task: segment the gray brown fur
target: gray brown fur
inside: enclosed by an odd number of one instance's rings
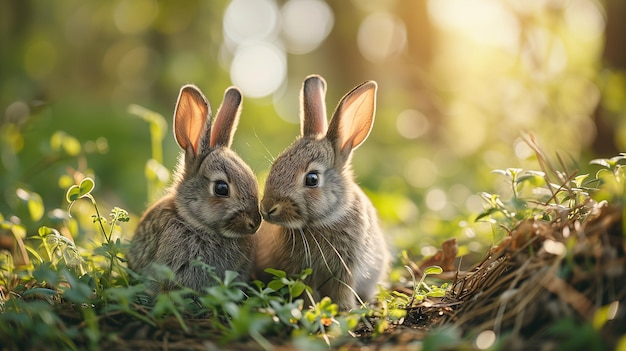
[[[181,89],[174,117],[174,125],[176,140],[184,151],[181,155],[173,184],[165,195],[145,212],[137,228],[128,253],[129,268],[148,276],[156,275],[154,263],[168,266],[175,274],[175,281],[163,281],[153,284],[152,289],[157,291],[160,287],[170,289],[180,285],[199,290],[216,283],[205,270],[191,263],[197,258],[215,268],[216,275],[223,278],[226,270],[236,271],[242,281],[248,279],[253,261],[253,235],[257,230],[261,221],[258,205],[258,187],[256,179],[251,170],[230,147],[240,112],[241,95],[237,89],[231,88],[227,90],[212,129],[211,124],[210,107],[200,90],[188,84]],[[229,188],[229,196],[219,196],[212,190],[217,181],[225,181]]]
[[[362,143],[370,132],[374,116],[376,83],[367,81],[342,98],[327,130],[325,106],[325,82],[320,76],[310,76],[305,81],[302,92],[302,135],[275,160],[265,184],[265,193],[260,205],[264,220],[257,236],[257,274],[261,275],[264,268],[277,268],[293,274],[311,266],[313,272],[306,282],[313,288],[315,300],[327,295],[344,310],[355,307],[356,298],[352,289],[364,300],[374,296],[377,285],[386,274],[389,263],[389,255],[383,234],[379,226],[376,211],[371,202],[355,182],[350,166],[351,152]],[[304,186],[304,177],[311,171],[319,171],[321,182],[317,187]]]

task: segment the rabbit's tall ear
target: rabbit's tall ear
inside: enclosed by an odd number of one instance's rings
[[[372,128],[375,115],[376,105],[376,98],[377,84],[373,81],[367,81],[356,87],[341,99],[335,111],[331,120],[327,137],[333,144],[340,155],[347,159],[352,151],[360,145],[368,136]]]
[[[210,113],[211,115],[210,106],[207,100],[200,90],[195,85],[186,85],[181,88],[178,99],[174,115],[174,123],[173,127],[176,141],[186,154],[196,156],[204,149],[206,142],[204,136],[211,130]]]
[[[213,147],[219,146],[230,147],[236,129],[238,124],[241,111],[242,99],[242,93],[235,87],[230,87],[225,92],[223,101],[217,113],[213,126],[210,139],[210,146]]]
[[[321,138],[326,134],[327,128],[327,121],[325,101],[326,87],[326,83],[322,77],[317,75],[310,75],[304,81],[301,93],[301,113],[300,117],[301,121],[301,135],[306,137]]]

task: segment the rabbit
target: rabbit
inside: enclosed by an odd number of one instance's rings
[[[328,126],[325,104],[326,82],[319,75],[310,75],[304,82],[301,93],[301,134],[294,143],[281,153],[272,164],[264,186],[264,193],[261,203],[261,212],[264,220],[256,236],[257,248],[256,275],[260,277],[269,278],[262,272],[266,268],[280,269],[296,275],[306,268],[312,268],[312,274],[304,280],[313,290],[313,300],[328,295],[342,311],[356,307],[357,299],[355,293],[362,299],[369,299],[375,294],[378,282],[387,274],[390,258],[385,239],[379,226],[376,210],[362,190],[355,182],[351,169],[351,153],[366,139],[372,128],[375,112],[377,83],[373,81],[367,81],[356,87],[341,99]]]
[[[130,268],[146,276],[155,275],[156,271],[153,263],[168,266],[175,274],[175,280],[151,284],[150,289],[157,293],[160,289],[169,290],[182,285],[198,291],[218,283],[205,270],[191,262],[198,258],[215,269],[215,274],[223,279],[227,269],[239,273],[238,279],[244,281],[248,279],[253,262],[253,235],[258,229],[262,220],[259,208],[259,192],[257,180],[251,169],[230,147],[239,118],[242,96],[238,88],[232,87],[225,91],[223,102],[212,125],[210,104],[200,90],[195,85],[186,85],[181,88],[175,109],[173,127],[176,141],[182,150],[172,184],[165,195],[146,211],[137,227],[128,252],[128,264]]]

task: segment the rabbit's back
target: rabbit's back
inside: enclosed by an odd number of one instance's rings
[[[150,266],[155,260],[155,256],[158,250],[159,244],[161,238],[171,225],[170,223],[176,223],[176,211],[173,194],[169,194],[162,198],[151,206],[142,216],[137,227],[128,252],[128,264],[130,268],[136,271],[144,273],[148,273]]]

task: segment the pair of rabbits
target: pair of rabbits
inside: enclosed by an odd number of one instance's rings
[[[301,92],[301,136],[275,160],[265,183],[264,194],[259,206],[259,193],[256,179],[252,171],[230,147],[240,114],[242,97],[238,89],[232,87],[226,90],[223,102],[213,122],[208,101],[196,86],[186,85],[181,89],[174,114],[175,139],[183,151],[173,184],[167,194],[146,211],[137,228],[128,253],[129,267],[148,276],[155,273],[153,263],[167,265],[175,274],[175,282],[165,282],[163,288],[168,289],[181,285],[200,290],[215,283],[206,270],[191,263],[197,258],[214,267],[216,275],[223,277],[226,270],[236,271],[242,281],[253,275],[262,276],[264,268],[276,268],[294,274],[310,267],[314,273],[305,280],[313,289],[313,299],[328,295],[342,310],[355,307],[356,295],[366,300],[373,295],[389,264],[389,256],[373,205],[354,181],[350,165],[351,154],[369,135],[374,121],[377,85],[372,80],[359,85],[341,99],[328,126],[325,104],[326,83],[319,75],[306,77]]]

